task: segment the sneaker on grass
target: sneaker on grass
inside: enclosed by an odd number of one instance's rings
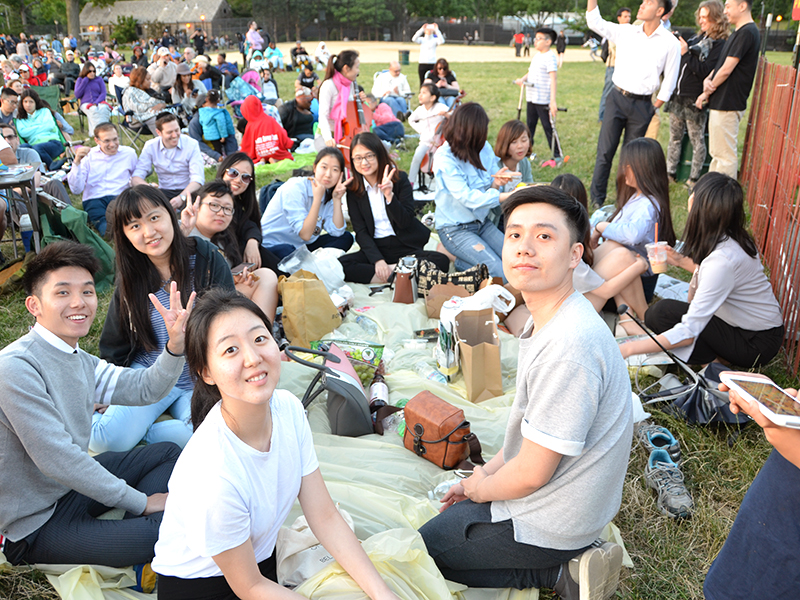
[[[620,546],[612,542],[603,542],[598,545],[594,545],[577,557],[573,558],[569,563],[562,565],[562,570],[554,590],[562,600],[607,600],[613,597],[617,590],[622,562],[623,552]]]
[[[649,454],[656,449],[662,449],[667,451],[672,461],[680,466],[681,454],[679,443],[673,435],[668,429],[645,420],[635,425],[635,435]]]
[[[648,486],[656,490],[658,494],[657,505],[661,513],[672,518],[690,518],[693,508],[693,501],[684,484],[684,478],[679,466],[672,461],[668,452],[663,449],[656,449],[651,452],[645,471],[645,476]]]

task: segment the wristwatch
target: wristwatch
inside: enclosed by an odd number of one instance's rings
[[[185,203],[187,199],[187,196],[184,194],[182,194],[178,197],[180,197],[181,201]]]

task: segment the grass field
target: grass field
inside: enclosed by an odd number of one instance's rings
[[[655,506],[654,497],[644,482],[645,452],[634,447],[625,485],[622,508],[616,520],[636,567],[625,572],[618,597],[651,600],[669,598],[702,599],[702,584],[706,571],[724,542],[745,492],[771,450],[757,427],[746,428],[733,442],[727,432],[687,426],[653,409],[656,422],[669,428],[681,442],[687,485],[694,497],[696,512],[691,520],[676,522],[659,515]],[[559,114],[558,129],[564,152],[571,159],[559,172],[573,172],[589,185],[594,164],[599,126],[597,112],[604,72],[600,63],[566,63],[559,73],[558,102],[569,110]],[[525,67],[514,63],[491,63],[467,64],[458,62],[458,47],[448,47],[448,57],[469,100],[481,103],[490,115],[490,142],[505,121],[515,118],[519,89],[510,82],[525,73]],[[0,306],[0,348],[26,332],[32,320],[24,309],[22,292],[6,296]],[[0,598],[56,598],[42,578],[0,574]],[[672,216],[679,236],[685,223],[687,190],[676,183],[671,188]],[[90,334],[81,344],[84,349],[94,353],[109,299],[106,294],[101,299],[98,316]],[[781,355],[763,371],[784,386],[797,385],[785,370],[785,358]],[[372,74],[386,65],[365,63],[361,68],[361,84],[370,88]],[[276,77],[283,96],[288,98],[294,75],[280,72]],[[536,132],[534,150],[544,159],[547,152],[543,131]],[[558,172],[533,166],[536,181],[550,181]],[[413,140],[399,158],[401,168],[408,169],[415,144]],[[668,135],[667,122],[662,122],[658,140],[665,146]],[[404,68],[413,87],[416,80],[416,64]],[[784,54],[770,57],[777,62],[787,64],[790,58]],[[8,257],[11,249],[5,243],[2,250]],[[613,184],[609,191],[609,200],[614,198]],[[685,278],[686,274],[670,273]]]

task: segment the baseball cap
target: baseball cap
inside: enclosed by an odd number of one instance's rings
[[[159,56],[165,56],[169,55],[169,49],[163,46],[159,48],[157,52]]]
[[[65,56],[73,56],[74,58],[74,51],[70,50],[68,50],[65,52]]]
[[[28,65],[24,64],[22,64],[19,68],[20,71],[24,70],[25,71],[29,71],[30,69]]]
[[[304,96],[310,96],[312,93],[310,89],[304,86],[302,86],[295,91],[295,97]]]

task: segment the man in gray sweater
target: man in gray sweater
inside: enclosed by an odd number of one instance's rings
[[[620,507],[632,436],[632,413],[629,376],[610,331],[586,298],[572,287],[572,272],[582,259],[583,241],[588,234],[588,214],[578,201],[559,189],[544,186],[521,189],[504,202],[505,232],[502,267],[510,284],[520,290],[531,315],[520,340],[516,396],[509,415],[503,447],[484,467],[477,466],[470,477],[451,487],[443,500],[442,513],[419,529],[429,552],[446,579],[474,587],[551,588],[564,600],[609,599],[616,591],[622,559],[622,547],[598,539],[605,525],[611,521]]]
[[[145,405],[161,398],[175,385],[183,367],[184,325],[190,311],[183,309],[174,282],[168,309],[154,299],[155,308],[163,315],[170,338],[165,351],[151,368],[136,370],[114,366],[77,348],[79,339],[88,333],[98,308],[93,279],[100,266],[90,247],[71,242],[49,244],[28,266],[23,281],[28,296],[24,303],[37,322],[29,333],[0,351],[0,513],[0,527],[5,555],[10,562],[100,564],[119,567],[151,561],[165,502],[168,480],[181,449],[168,443],[138,447],[126,453],[105,453],[92,458],[87,452],[93,410],[97,404]],[[96,518],[113,507],[126,509],[124,520],[100,520]]]

